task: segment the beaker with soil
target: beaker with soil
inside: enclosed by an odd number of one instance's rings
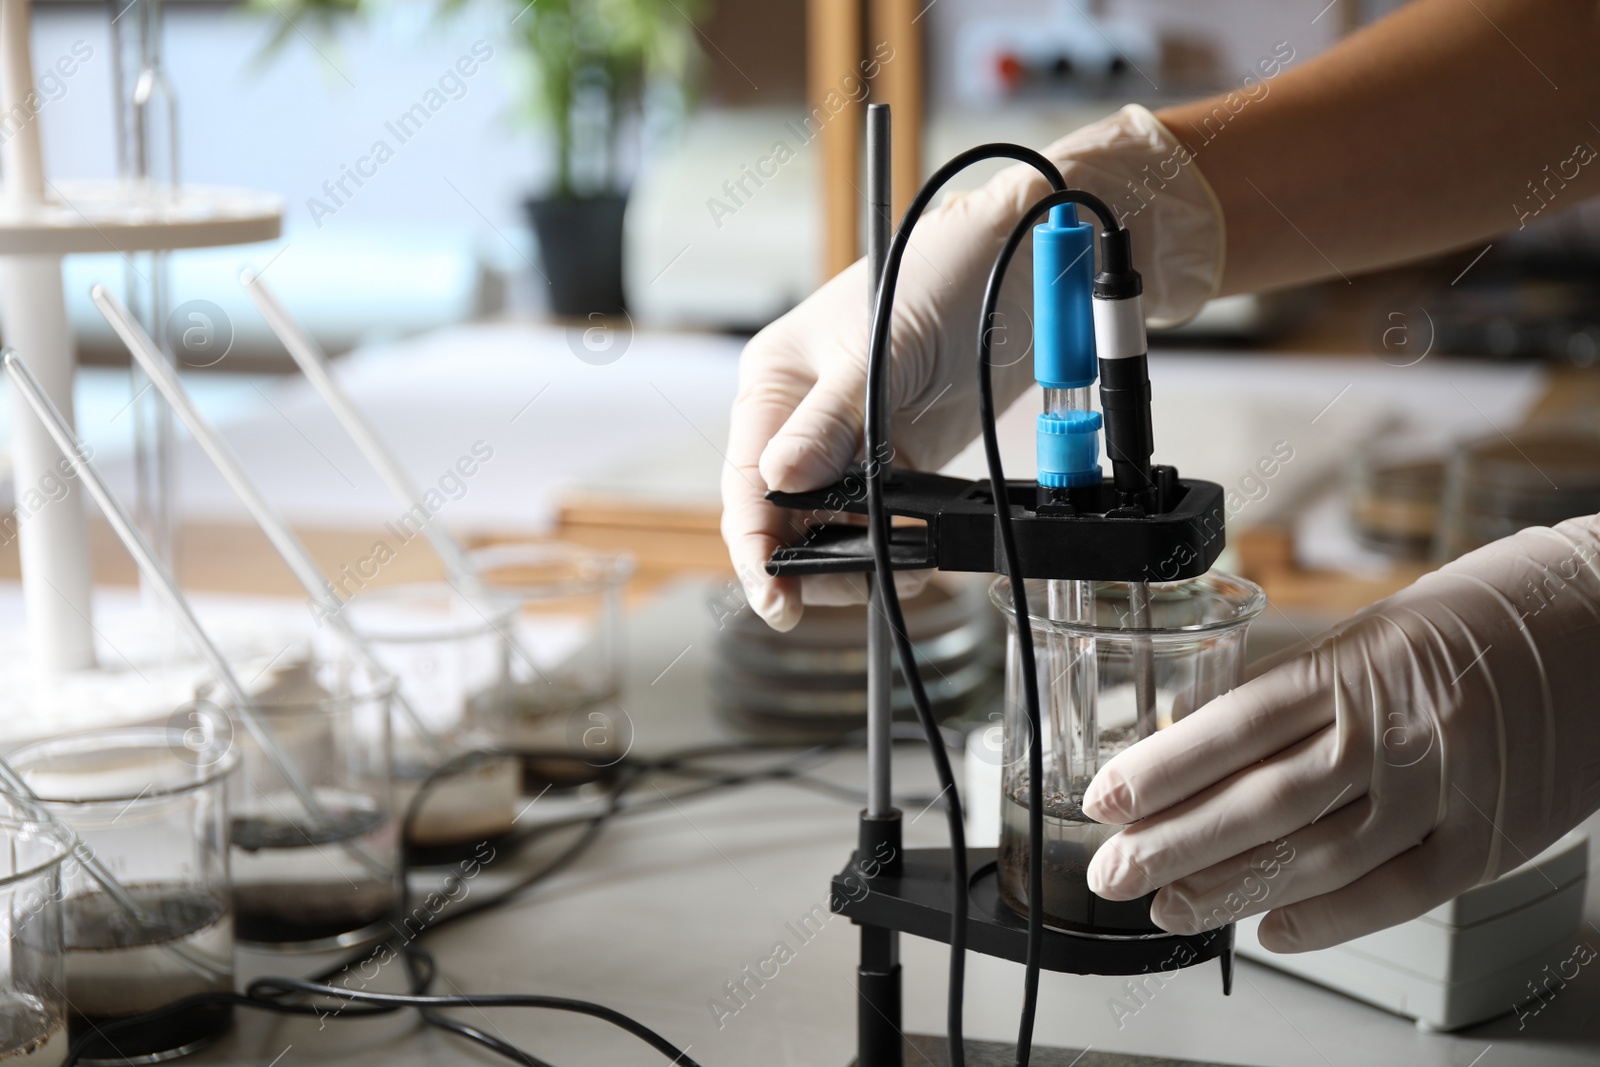
[[[0,952],[0,1067],[57,1067],[64,1062],[68,1046],[67,1007],[63,994],[66,979],[63,951],[63,869],[76,840],[65,824],[27,819],[19,810],[0,815],[0,934],[5,946]]]
[[[1249,582],[1217,571],[1186,582],[1139,585],[1112,582],[1026,583],[1041,707],[1044,816],[1044,915],[1049,926],[1091,936],[1130,937],[1162,935],[1148,917],[1154,890],[1138,900],[1113,902],[1094,895],[1087,886],[1087,866],[1100,847],[1114,847],[1119,827],[1094,822],[1082,812],[1083,794],[1099,768],[1122,750],[1233,688],[1241,681],[1247,627],[1266,605],[1261,589]],[[1018,913],[1028,914],[1029,727],[1010,583],[1001,577],[991,585],[990,597],[1006,618],[1008,629],[998,881],[1002,898]],[[1072,586],[1070,599],[1051,586]],[[1060,610],[1065,599],[1075,600],[1071,611]]]
[[[233,911],[229,888],[227,785],[240,759],[225,733],[209,723],[189,728],[140,728],[97,731],[34,743],[12,753],[10,761],[51,816],[72,830],[105,869],[112,871],[127,897],[116,899],[73,857],[62,865],[60,921],[64,953],[64,981],[59,987],[68,1009],[68,1035],[74,1042],[114,1024],[197,995],[233,992]],[[183,1055],[211,1043],[231,1027],[233,1009],[228,1004],[204,1003],[91,1040],[80,1062],[94,1064],[151,1063]]]
[[[523,758],[523,791],[532,795],[548,788],[575,788],[603,778],[625,754],[632,735],[617,703],[623,668],[622,593],[635,568],[630,556],[556,541],[496,544],[473,552],[468,556],[486,592],[515,602],[504,689],[474,693],[478,712],[505,720],[511,741],[522,750],[549,754]]]
[[[506,747],[510,732],[507,702],[499,696],[507,691],[516,601],[503,595],[465,595],[446,583],[425,583],[385,587],[365,592],[345,607],[352,626],[399,685],[392,720],[394,752],[393,770],[395,810],[402,826],[411,815],[404,842],[410,864],[426,866],[456,863],[470,858],[481,845],[502,839],[512,830],[519,806],[520,772],[517,761],[509,756],[465,760],[465,754]],[[412,803],[426,782],[426,793],[412,813]],[[450,773],[435,773],[448,764]]]
[[[398,833],[391,792],[391,703],[396,682],[343,659],[300,655],[240,665],[235,674],[245,682],[254,707],[310,791],[313,811],[245,729],[236,730],[244,762],[233,783],[231,828],[233,897],[237,938],[252,948],[279,951],[318,951],[366,943],[389,932],[387,921],[398,901]],[[233,714],[232,702],[216,685],[201,688],[198,701]]]

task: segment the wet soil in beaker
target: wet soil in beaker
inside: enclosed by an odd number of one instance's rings
[[[241,817],[233,819],[231,837],[235,849],[233,867],[235,925],[239,940],[260,944],[291,944],[321,941],[359,931],[381,920],[396,907],[395,880],[378,876],[349,855],[344,846],[351,842],[370,842],[388,831],[389,815],[377,810],[330,811],[327,822],[311,828],[281,818]]]
[[[13,994],[0,1001],[0,1065],[7,1067],[57,1067],[64,1062],[69,1042],[65,1024],[44,1010],[43,1006],[29,996]]]
[[[232,991],[232,927],[228,902],[194,886],[126,886],[141,908],[144,920],[136,919],[103,892],[93,892],[68,898],[63,909],[68,1030],[72,1041],[98,1033],[105,1025],[149,1012],[197,994]],[[82,1062],[123,1062],[206,1045],[230,1029],[232,1005],[203,1003],[150,1022],[113,1032],[88,1044]],[[186,960],[195,961],[213,973],[204,975]]]
[[[450,866],[477,856],[484,844],[495,846],[512,834],[517,816],[520,766],[517,760],[498,756],[453,774],[428,778],[432,767],[417,763],[396,763],[395,788],[397,818],[405,819],[420,787],[427,781],[427,792],[415,817],[406,831],[405,847],[408,863],[415,867]]]
[[[1094,822],[1066,797],[1058,793],[1045,797],[1043,875],[1045,924],[1074,932],[1121,935],[1158,934],[1163,932],[1148,919],[1154,892],[1131,901],[1109,901],[1091,892],[1087,884],[1087,868],[1095,853],[1120,831],[1120,827]],[[1019,796],[1002,796],[1002,830],[998,864],[998,878],[1002,899],[1019,914],[1028,915],[1028,811],[1025,787],[1019,787]]]
[[[551,680],[511,683],[473,695],[469,702],[469,712],[480,721],[504,721],[507,737],[514,746],[529,752],[522,757],[520,789],[524,795],[533,795],[549,790],[559,792],[612,781],[625,748],[618,741],[612,719],[604,710],[612,692],[589,692]]]

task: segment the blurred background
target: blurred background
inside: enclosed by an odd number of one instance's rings
[[[176,103],[181,182],[265,190],[283,199],[283,235],[276,241],[171,254],[172,335],[200,346],[179,361],[192,389],[331,570],[359,555],[394,508],[248,302],[236,275],[252,265],[340,366],[344,378],[415,471],[445,470],[486,425],[498,456],[450,511],[471,541],[549,533],[635,552],[641,582],[727,563],[717,535],[717,478],[741,342],[859,255],[860,115],[868,99],[895,105],[898,203],[931,167],[971,143],[1005,139],[1040,146],[1133,100],[1151,106],[1237,87],[1307,61],[1398,4],[1376,0],[931,0],[641,0],[371,3],[352,0],[169,1],[163,59]],[[1158,456],[1239,488],[1234,566],[1263,581],[1278,605],[1336,612],[1365,602],[1483,535],[1443,534],[1446,470],[1460,443],[1534,424],[1585,422],[1589,368],[1600,356],[1600,309],[1593,296],[1600,232],[1591,204],[1548,210],[1493,243],[1377,275],[1214,302],[1190,325],[1157,335]],[[102,179],[117,175],[110,9],[98,3],[41,0],[33,26],[45,163],[50,177]],[[68,308],[80,360],[78,424],[112,474],[129,484],[134,433],[126,353],[87,299],[90,285],[124,279],[118,253],[66,257]],[[178,460],[179,573],[198,587],[288,589],[278,568],[239,568],[239,553],[259,539],[214,471],[185,443]],[[1487,489],[1473,497],[1503,529],[1548,506]],[[1024,417],[1007,434],[1008,465],[1025,477],[1033,460]],[[95,564],[105,581],[132,581],[131,567],[113,550]],[[381,580],[427,574],[436,561],[408,553]],[[1280,445],[1295,456],[1269,479],[1251,471]],[[1535,483],[1517,447],[1502,481]],[[1590,507],[1588,490],[1551,508]],[[972,454],[954,467],[978,474]]]
[[[375,782],[370,797],[420,796],[437,762],[493,742],[558,753],[487,765],[438,820],[407,823],[408,849],[432,849],[515,832],[583,809],[629,753],[754,738],[764,745],[843,739],[866,721],[865,607],[815,609],[780,636],[749,611],[719,533],[729,420],[744,343],[863,252],[863,119],[868,102],[893,106],[896,207],[946,158],[982,141],[1044,145],[1133,101],[1150,107],[1271,82],[1400,6],[1374,0],[36,0],[32,23],[33,96],[0,117],[7,197],[0,199],[0,339],[49,369],[98,468],[170,564],[216,645],[273,696],[326,687],[335,723],[355,698],[333,697],[328,617],[349,604],[353,636],[406,697],[389,767],[361,765],[384,746],[303,740],[308,763]],[[1228,545],[1217,566],[1261,585],[1270,605],[1249,628],[1249,658],[1299,642],[1465,551],[1522,527],[1600,511],[1600,209],[1535,198],[1508,209],[1501,237],[1390,271],[1210,302],[1190,324],[1151,335],[1155,460],[1224,487]],[[66,484],[42,466],[33,414],[9,397],[0,414],[0,751],[67,731],[125,723],[176,725],[215,665],[197,662],[97,509],[87,509],[88,548]],[[808,914],[822,885],[798,871],[833,869],[857,797],[842,770],[807,847],[769,829],[793,824],[794,795],[716,814],[715,835],[747,818],[758,898],[730,897],[701,826],[662,808],[627,857],[653,874],[630,899],[596,893],[591,871],[534,939],[485,927],[471,957],[606,999],[636,981],[653,1018],[714,1048],[723,1020],[682,989],[719,989],[782,917]],[[1484,1053],[1309,990],[1287,991],[1260,969],[1248,973],[1303,1010],[1269,1016],[1245,996],[1222,1008],[1196,984],[1175,986],[1136,1041],[1090,986],[1058,985],[1039,1040],[1261,1063],[1262,1019],[1295,1027],[1280,1062],[1304,1061],[1296,1015],[1359,1063],[1457,1064]],[[905,607],[938,716],[967,733],[971,840],[999,832],[1000,775],[993,730],[1004,687],[1004,627],[981,575],[945,575]],[[1414,979],[1449,993],[1466,952],[1421,953],[1406,940],[1348,992],[1443,1029],[1486,1018],[1526,998],[1534,942],[1565,960],[1576,935],[1587,860],[1574,846],[1562,859],[1560,900],[1530,877],[1517,892],[1558,905],[1542,936],[1473,919],[1472,1007],[1430,1013],[1396,992]],[[174,420],[89,295],[98,284],[128,304],[248,477],[313,557],[286,565],[205,452]],[[819,983],[764,997],[731,1062],[788,1063],[796,1047],[844,1063],[851,997],[840,934],[832,963],[808,948]],[[346,432],[326,379],[303,373],[240,282],[249,268],[332,360],[330,375],[375,433]],[[248,873],[263,831],[233,828],[239,911],[255,923],[249,942],[322,940],[275,927],[274,907],[300,898]],[[1568,996],[1541,1022],[1543,1042],[1590,1063],[1594,995]],[[971,1011],[989,1037],[1014,1035],[1014,977],[997,964],[972,982]],[[1008,475],[1034,477],[1036,391],[998,420]],[[404,1036],[357,1053],[318,1043],[327,1062],[455,1062]],[[514,602],[499,624],[438,586],[464,575]],[[593,949],[592,931],[631,924],[658,964]],[[203,1062],[268,1062],[258,1029]],[[42,143],[43,191],[17,199],[34,133]],[[907,1025],[943,1027],[930,982]],[[979,450],[968,447],[946,470],[986,478]],[[381,901],[333,932],[364,937]],[[57,255],[70,339],[57,330]],[[350,903],[341,873],[319,908]],[[695,902],[691,922],[660,908],[669,898]],[[909,749],[904,782],[932,781]],[[974,187],[998,168],[974,167],[957,184]],[[590,1052],[580,1034],[552,1054]],[[156,34],[130,28],[159,10]]]

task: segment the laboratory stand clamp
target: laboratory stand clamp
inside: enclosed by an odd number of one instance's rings
[[[810,492],[767,494],[777,506],[807,513],[811,524],[801,542],[775,551],[766,568],[774,576],[922,569],[1000,574],[991,594],[1010,622],[1000,849],[966,849],[957,790],[921,684],[892,583],[873,577],[868,664],[885,695],[896,653],[940,774],[952,848],[904,850],[900,814],[888,800],[890,702],[869,700],[868,808],[862,813],[857,851],[833,882],[833,907],[859,927],[857,1063],[862,1067],[902,1064],[900,933],[950,943],[949,1062],[964,1064],[960,991],[966,949],[1026,964],[1016,1063],[1029,1063],[1039,970],[1114,976],[1165,973],[1218,958],[1225,992],[1231,991],[1233,927],[1224,923],[1192,936],[1172,935],[1149,923],[1149,896],[1129,903],[1103,900],[1087,889],[1087,861],[1117,832],[1082,813],[1083,791],[1102,762],[1172,718],[1157,693],[1188,686],[1190,699],[1236,683],[1244,633],[1184,626],[1207,615],[1206,598],[1235,580],[1207,573],[1223,548],[1223,493],[1216,483],[1183,478],[1173,467],[1154,464],[1141,284],[1125,229],[1098,198],[1066,187],[1058,169],[1034,151],[1005,143],[979,146],[954,158],[928,180],[891,236],[888,218],[888,108],[876,104],[868,110],[871,308],[864,461],[833,485]],[[888,335],[899,265],[916,220],[942,186],[966,165],[1005,157],[1037,168],[1053,189],[1026,214],[1001,248],[988,282],[974,350],[989,479],[974,482],[889,466]],[[1006,481],[999,458],[991,377],[993,321],[1006,268],[1031,230],[1034,254],[1034,369],[1045,399],[1037,424],[1038,481]],[[843,512],[869,516],[867,526],[825,521]],[[1203,648],[1186,634],[1229,632]],[[1112,475],[1102,477],[1099,450],[1103,432]],[[1194,656],[1222,657],[1197,670]],[[1100,405],[1095,411],[1089,394],[1098,379]],[[1099,227],[1077,219],[1085,208]]]

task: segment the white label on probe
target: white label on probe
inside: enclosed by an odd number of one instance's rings
[[[1147,351],[1147,340],[1140,296],[1121,299],[1104,299],[1096,297],[1092,302],[1097,356],[1101,359],[1117,359],[1145,355]]]

